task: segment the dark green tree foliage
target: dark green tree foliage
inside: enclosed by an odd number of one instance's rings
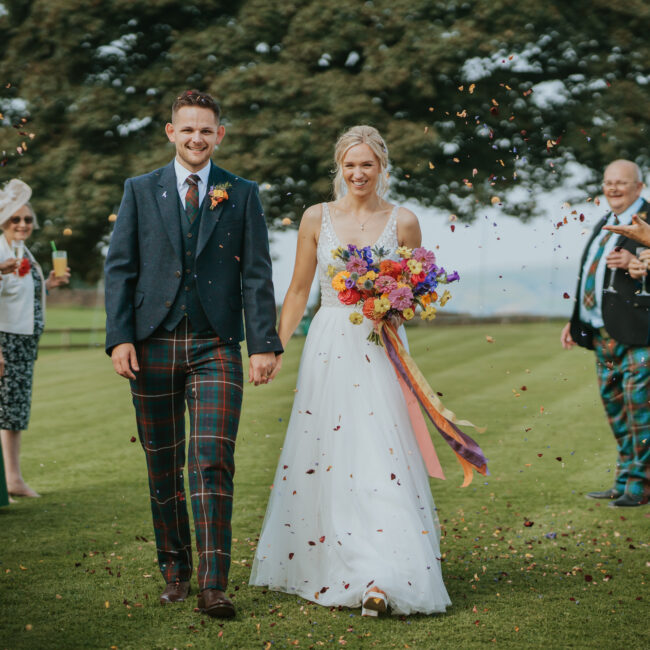
[[[263,0],[4,0],[0,20],[1,81],[0,106],[6,128],[0,129],[0,150],[5,150],[1,181],[19,175],[34,188],[34,204],[45,226],[37,239],[42,250],[52,238],[68,249],[76,271],[91,281],[101,274],[101,247],[112,227],[107,217],[119,204],[124,179],[167,163],[174,153],[163,132],[174,96],[190,86],[209,91],[222,101],[228,133],[216,157],[219,163],[260,183],[270,225],[289,215],[296,223],[306,205],[329,198],[334,141],[345,128],[362,122],[376,125],[386,137],[393,164],[392,179],[395,196],[449,209],[461,218],[471,218],[477,208],[499,195],[508,212],[529,216],[542,192],[562,181],[566,164],[574,159],[599,173],[612,158],[628,157],[647,167],[650,160],[647,127],[650,114],[650,6],[643,0],[614,1],[608,0],[447,0],[304,0],[273,3]],[[27,152],[15,151],[25,141]]]

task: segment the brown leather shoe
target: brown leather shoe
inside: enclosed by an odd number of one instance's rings
[[[160,600],[161,605],[172,603],[185,601],[190,591],[190,581],[181,581],[179,582],[168,583],[159,600]]]
[[[214,589],[205,589],[198,595],[198,607],[200,611],[212,617],[219,618],[231,618],[235,616],[235,609],[233,603],[228,599],[223,591]]]

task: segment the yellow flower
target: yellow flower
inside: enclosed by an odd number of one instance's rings
[[[411,320],[414,316],[414,312],[412,308],[407,308],[402,311],[402,315],[405,320]]]
[[[452,297],[448,290],[445,290],[440,300],[440,305],[443,306],[447,303],[450,298]]]
[[[375,300],[374,305],[374,311],[376,315],[381,315],[387,312],[390,308],[390,302],[388,298],[383,296]]]
[[[374,281],[378,276],[378,275],[374,270],[370,270],[364,275],[364,279],[368,279]]]
[[[404,246],[401,246],[397,248],[397,254],[404,259],[410,259],[412,256],[412,249],[408,247]]]
[[[351,274],[347,271],[341,271],[336,274],[332,280],[332,286],[337,292],[345,289],[345,281]]]
[[[422,263],[414,259],[409,259],[407,263],[407,266],[412,274],[416,274],[416,275],[422,272]]]
[[[327,273],[328,277],[332,278],[335,274],[336,272],[336,268],[332,265],[328,265]]]
[[[431,302],[434,296],[430,293],[421,296],[420,297],[420,301],[423,306],[428,306]]]
[[[342,251],[343,253],[343,248],[341,247],[337,247],[337,248],[332,250],[331,253],[333,258],[337,259],[339,256]]]
[[[353,324],[357,325],[362,323],[363,321],[363,315],[357,312],[353,312],[349,315],[349,319]]]
[[[436,308],[430,305],[430,306],[426,307],[426,309],[422,310],[420,315],[423,320],[433,320],[436,316]]]

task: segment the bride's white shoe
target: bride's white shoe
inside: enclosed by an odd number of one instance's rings
[[[384,591],[375,586],[371,586],[364,594],[361,615],[375,617],[387,611],[387,597]]]

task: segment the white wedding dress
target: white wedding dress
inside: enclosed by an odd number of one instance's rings
[[[332,257],[331,251],[341,245],[333,229],[327,205],[323,203],[323,214],[317,253],[322,302],[308,332],[299,369],[295,399],[253,565],[250,583],[289,593],[326,606],[360,607],[364,593],[370,583],[385,591],[393,614],[444,612],[450,601],[442,578],[439,545],[439,527],[427,474],[416,441],[401,388],[383,348],[366,340],[372,326],[366,318],[360,326],[349,321],[352,308],[340,303],[327,272],[329,264],[340,270],[344,264]],[[397,256],[396,207],[377,243]]]

